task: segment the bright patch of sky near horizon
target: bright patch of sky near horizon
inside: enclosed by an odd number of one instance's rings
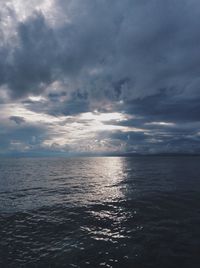
[[[8,0],[0,2],[0,142],[0,154],[29,152],[38,153],[64,152],[69,153],[124,153],[137,152],[146,153],[169,152],[199,152],[200,131],[200,96],[199,91],[200,81],[198,71],[200,65],[199,48],[200,37],[199,28],[200,6],[198,0],[186,1],[162,1],[112,0],[108,1],[88,0],[45,0],[41,1]]]

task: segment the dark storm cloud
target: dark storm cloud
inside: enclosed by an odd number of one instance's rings
[[[53,34],[51,29],[46,25],[44,17],[40,14],[35,14],[32,18],[28,19],[25,23],[19,23],[18,28],[18,33],[19,43],[13,50],[12,54],[12,58],[10,62],[6,63],[6,74],[5,78],[8,85],[11,90],[13,97],[20,97],[24,95],[29,94],[32,92],[39,94],[44,88],[47,84],[51,82],[53,74],[51,68],[54,68],[54,49],[56,49],[56,46]]]
[[[199,153],[200,147],[199,143],[200,141],[200,135],[192,134],[188,131],[188,133],[179,131],[175,132],[167,131],[168,130],[158,132],[155,128],[153,132],[149,132],[145,134],[141,132],[138,133],[134,132],[129,132],[125,133],[120,131],[110,135],[111,142],[120,145],[124,143],[123,151],[122,149],[121,152],[126,153],[134,152],[135,153]]]
[[[173,95],[167,92],[163,91],[154,95],[126,102],[124,108],[126,112],[135,114],[136,115],[144,116],[148,115],[147,120],[167,121],[198,121],[200,120],[200,97],[196,96],[189,97],[177,95]]]
[[[13,121],[17,124],[19,125],[25,122],[25,119],[23,117],[17,116],[12,116],[9,118],[12,122]]]
[[[25,125],[14,129],[9,129],[4,127],[5,130],[2,134],[0,131],[0,154],[3,152],[16,151],[20,152],[34,149],[41,150],[41,142],[46,138],[44,137],[48,137],[47,129],[43,128],[45,127],[38,126]]]
[[[126,141],[130,149],[136,145],[131,144],[133,140],[142,146],[156,147],[163,143],[170,148],[178,148],[183,144],[185,148],[191,146],[199,141],[195,133],[198,133],[200,116],[200,80],[199,76],[200,62],[200,31],[200,4],[198,0],[148,0],[108,0],[78,0],[69,1],[57,0],[53,8],[58,12],[53,15],[53,23],[51,23],[51,12],[35,11],[23,20],[17,19],[14,11],[10,10],[10,15],[15,23],[14,34],[12,32],[12,27],[5,31],[5,24],[0,25],[0,85],[8,91],[12,99],[28,98],[29,95],[44,95],[46,100],[38,101],[27,100],[22,103],[31,110],[56,115],[72,115],[97,109],[104,112],[112,110],[136,116],[137,117],[120,123],[115,121],[115,125],[133,126],[147,129],[159,142],[155,145],[153,139],[145,134],[121,134],[117,136],[112,136],[113,140],[124,140],[123,135],[130,138]],[[153,122],[173,122],[174,127],[154,124],[144,125]],[[177,134],[184,129],[179,124],[188,124],[187,133]],[[59,82],[60,88],[53,88],[54,82]],[[2,9],[2,16],[7,9]],[[12,119],[18,124],[20,120]],[[190,129],[192,121],[194,125]]]
[[[51,93],[47,94],[46,99],[40,100],[33,100],[27,99],[23,100],[23,104],[29,109],[31,110],[31,111],[44,113],[56,116],[63,115],[75,115],[81,113],[86,112],[91,109],[90,108],[90,103],[87,94],[83,93],[82,93],[78,90],[74,90],[71,94],[70,93],[65,101],[66,94],[67,96],[66,92]],[[63,99],[64,96],[64,101]]]
[[[111,99],[126,98],[134,99],[153,95],[163,88],[171,89],[171,95],[187,94],[190,89],[194,95],[198,94],[199,81],[198,70],[200,62],[199,49],[200,42],[199,25],[200,10],[198,1],[138,1],[93,1],[89,0],[83,1],[57,1],[69,18],[70,22],[64,23],[56,27],[49,26],[46,13],[36,13],[29,17],[23,22],[18,22],[17,28],[18,44],[12,44],[7,48],[5,44],[1,44],[2,65],[1,72],[1,82],[8,84],[14,96],[22,96],[31,92],[39,93],[54,80],[68,78],[76,90],[76,80],[81,77],[82,87],[89,91],[92,97],[103,97]]]

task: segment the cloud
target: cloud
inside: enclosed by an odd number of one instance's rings
[[[23,117],[17,116],[10,116],[9,120],[10,118],[10,120],[15,122],[15,123],[19,125],[25,122],[25,119]]]
[[[37,8],[22,21],[13,16],[16,23],[15,32],[17,42],[12,43],[11,33],[1,45],[1,53],[6,59],[3,63],[2,83],[8,84],[13,96],[21,96],[32,93],[39,94],[50,84],[56,80],[67,80],[69,89],[76,90],[80,87],[84,88],[93,98],[102,97],[113,99],[121,98],[125,99],[130,98],[135,99],[154,95],[162,89],[171,89],[173,95],[180,94],[181,90],[186,94],[189,86],[193,92],[199,84],[199,80],[196,69],[200,62],[197,52],[200,39],[198,29],[199,1],[174,1],[131,1],[92,1],[76,1],[56,1],[53,6],[59,11],[55,20],[64,13],[68,19],[63,20],[62,24],[55,23],[55,25],[50,24],[51,10],[46,12]]]
[[[116,113],[125,115],[126,120],[120,122],[116,120],[101,122],[105,128],[112,125],[116,127],[104,132],[97,127],[92,145],[85,135],[85,148],[100,150],[100,146],[112,150],[136,151],[173,150],[196,150],[194,145],[198,143],[199,120],[200,82],[198,70],[200,65],[199,45],[200,41],[199,27],[200,5],[198,0],[148,0],[109,0],[84,0],[62,0],[42,1],[35,0],[31,5],[27,2],[23,7],[21,0],[0,2],[1,25],[0,31],[0,103],[20,104],[29,116],[14,111],[7,116],[20,127],[31,120],[41,124],[37,118],[43,116],[42,122],[47,126],[49,133],[47,140],[40,144],[53,144],[52,131],[48,125],[54,125],[57,134],[61,131],[59,140],[55,141],[53,148],[63,148],[73,150],[79,150],[72,142],[69,133],[67,142],[63,142],[65,136],[59,126],[68,118],[61,118],[72,116],[70,126],[75,122],[79,122],[83,113]],[[118,128],[144,129],[141,133],[131,133],[119,130]],[[102,134],[102,143],[96,142]],[[93,120],[87,123],[91,128]],[[75,132],[70,128],[70,132],[73,136]]]
[[[42,149],[41,144],[42,142],[48,135],[46,131],[42,126],[38,127],[36,126],[26,125],[24,126],[19,126],[15,128],[10,128],[7,126],[6,130],[2,133],[1,131],[0,134],[0,155],[3,154],[19,152],[17,153],[26,152],[37,150],[35,151],[41,151]]]

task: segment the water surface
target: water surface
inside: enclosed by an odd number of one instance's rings
[[[134,157],[130,158],[120,157],[84,158],[73,158],[69,159],[59,158],[39,158],[0,159],[0,267],[141,267],[200,267],[200,157],[155,157]]]

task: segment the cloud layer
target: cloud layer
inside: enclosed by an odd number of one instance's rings
[[[76,152],[115,153],[138,152],[142,153],[171,152],[199,152],[200,86],[199,70],[200,64],[200,36],[199,29],[200,5],[198,0],[148,0],[84,0],[55,0],[33,1],[31,5],[27,1],[17,0],[0,2],[0,95],[1,115],[0,132],[1,138],[0,153],[27,151],[32,152]]]

